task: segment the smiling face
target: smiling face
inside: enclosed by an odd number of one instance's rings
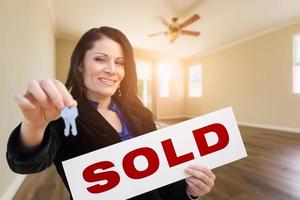
[[[94,42],[93,47],[87,51],[84,56],[83,63],[83,81],[86,88],[86,95],[89,100],[96,101],[100,99],[107,98],[113,96],[125,75],[124,62],[124,54],[122,48],[120,44],[106,37],[104,37]]]

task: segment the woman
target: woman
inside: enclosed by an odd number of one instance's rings
[[[156,129],[151,113],[140,101],[137,96],[137,79],[132,47],[124,34],[116,29],[107,27],[89,29],[81,38],[74,49],[71,59],[71,63],[66,84],[66,88],[60,81],[53,79],[46,79],[39,82],[35,81],[30,82],[25,95],[16,95],[15,99],[24,116],[22,123],[14,129],[10,137],[8,143],[7,158],[9,165],[14,172],[27,174],[39,172],[50,166],[53,162],[66,187],[70,191],[62,165],[62,161],[126,140],[139,135],[147,133]],[[209,192],[214,185],[215,175],[208,169],[202,166],[191,166],[185,171],[192,176],[186,179],[138,196],[131,199],[147,199],[151,200],[166,199],[178,200],[187,199],[195,199]],[[78,106],[79,115],[76,121],[78,135],[66,137],[64,135],[64,123],[59,113],[64,107]]]

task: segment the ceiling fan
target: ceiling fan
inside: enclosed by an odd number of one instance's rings
[[[161,17],[159,17],[160,22],[165,25],[168,29],[169,30],[161,32],[151,34],[147,35],[150,37],[164,34],[165,35],[169,37],[170,41],[170,43],[172,43],[181,35],[197,36],[201,33],[200,32],[188,30],[182,29],[200,19],[200,16],[197,14],[194,15],[182,23],[177,23],[178,19],[177,17],[173,17],[171,22],[169,23],[165,18]]]

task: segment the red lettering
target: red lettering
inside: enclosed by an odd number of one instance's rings
[[[171,167],[172,167],[180,164],[194,159],[194,156],[192,152],[186,154],[181,156],[177,156],[176,152],[174,148],[174,146],[171,139],[169,139],[161,142],[170,168]]]
[[[219,150],[222,149],[228,145],[229,141],[229,137],[228,133],[226,129],[222,124],[216,123],[215,123],[193,131],[194,137],[196,141],[200,155],[203,156]],[[218,142],[215,144],[211,146],[208,146],[207,142],[204,135],[210,132],[215,132],[218,136]]]
[[[141,179],[149,176],[153,174],[158,170],[159,166],[159,158],[155,150],[149,147],[140,147],[142,148],[135,149],[125,155],[122,161],[123,169],[125,173],[129,178],[134,179]],[[94,182],[98,182],[86,189],[91,193],[101,193],[109,190],[117,186],[120,182],[120,175],[115,171],[103,171],[113,167],[114,167],[114,163],[107,161],[101,161],[86,167],[83,171],[82,175],[85,181],[93,183]],[[224,148],[228,145],[229,141],[229,135],[226,129],[223,125],[219,123],[215,123],[192,131],[196,143],[200,154],[202,156],[215,152]],[[168,139],[161,142],[169,167],[171,168],[194,159],[194,155],[192,151],[185,154],[181,155],[177,155],[172,139]],[[142,156],[146,158],[147,162],[147,166],[146,169],[138,170],[135,165],[134,161],[138,156]],[[211,132],[216,133],[218,138],[218,142],[208,147],[208,144],[205,135]],[[100,181],[108,181],[103,184],[99,184]]]
[[[114,171],[107,171],[99,173],[95,173],[95,171],[100,169],[104,170],[115,166],[114,165],[113,163],[108,161],[103,161],[91,165],[84,169],[83,174],[83,178],[88,182],[96,182],[106,180],[107,182],[106,184],[102,185],[98,184],[88,187],[87,190],[91,193],[101,193],[111,189],[118,185],[120,181],[120,177],[118,173]]]
[[[148,147],[143,147],[134,150],[126,154],[123,160],[123,168],[127,176],[133,179],[140,179],[151,175],[155,172],[156,172],[159,167],[159,160],[158,156],[154,150]],[[143,156],[147,159],[148,163],[148,166],[145,170],[141,171],[137,170],[134,164],[134,159],[138,156]]]

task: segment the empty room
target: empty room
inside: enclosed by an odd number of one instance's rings
[[[151,0],[110,0],[0,0],[0,13],[1,120],[0,161],[1,165],[0,200],[35,200],[102,199],[187,200],[191,199],[212,200],[300,200],[300,0]]]

